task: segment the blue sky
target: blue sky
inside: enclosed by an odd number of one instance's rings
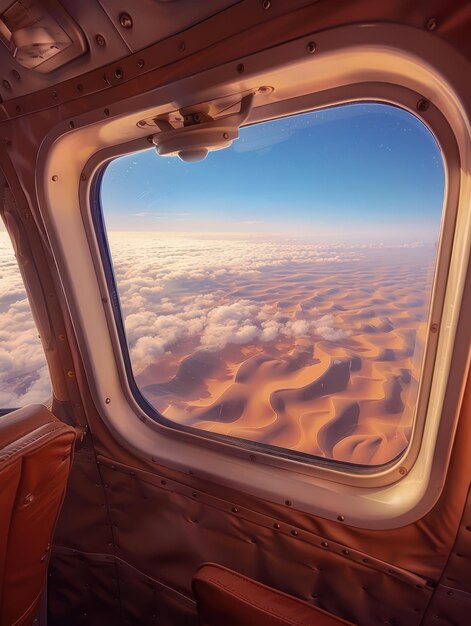
[[[406,242],[417,240],[433,243],[437,240],[443,201],[444,175],[441,154],[431,134],[421,122],[409,113],[389,105],[375,104],[353,104],[290,117],[252,126],[241,130],[239,139],[228,149],[210,153],[203,162],[184,163],[178,159],[158,156],[154,149],[116,159],[107,167],[102,184],[102,204],[108,230],[156,231],[162,233],[220,233],[308,238],[321,241]]]

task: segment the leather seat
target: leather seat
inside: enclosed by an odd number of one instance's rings
[[[327,626],[352,625],[351,623],[330,614],[303,601],[264,585],[224,567],[209,562],[201,566],[193,578],[193,591],[196,599],[200,626]]]
[[[29,626],[34,620],[45,579],[54,528],[65,493],[72,457],[76,430],[59,421],[43,405],[30,405],[0,418],[0,626]]]

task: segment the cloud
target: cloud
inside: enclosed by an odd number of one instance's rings
[[[282,297],[275,291],[287,280],[293,281],[293,287],[309,283],[315,267],[330,264],[338,265],[356,263],[362,259],[362,253],[342,247],[296,243],[253,242],[244,240],[230,241],[126,235],[115,233],[109,237],[134,370],[137,375],[168,352],[183,350],[189,352],[199,349],[219,351],[230,345],[239,346],[257,344],[261,345],[279,341],[295,343],[299,340],[320,341],[340,341],[350,336],[351,331],[340,327],[335,315],[322,315],[311,303],[299,308],[280,304]],[[263,296],[268,283],[275,295]],[[308,291],[307,300],[313,295]]]
[[[0,408],[15,408],[30,403],[39,403],[47,401],[51,393],[50,381],[44,353],[37,332],[10,242],[7,234],[2,232],[0,236],[0,259],[1,263],[0,286]]]

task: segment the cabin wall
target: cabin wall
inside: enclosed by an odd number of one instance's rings
[[[311,32],[341,24],[362,21],[394,21],[422,28],[432,15],[438,19],[437,33],[469,57],[470,7],[460,2],[401,3],[394,13],[382,3],[361,0],[345,3],[335,1],[312,3],[288,14],[289,5],[254,26],[249,2],[243,2],[245,22],[221,28],[210,47],[203,45],[215,25],[209,20],[194,31],[200,47],[196,53],[187,45],[187,58],[161,56],[165,41],[145,51],[154,62],[141,72],[135,63],[139,55],[128,56],[124,82],[103,85],[101,69],[99,88],[96,73],[81,80],[83,95],[78,94],[75,83],[69,81],[58,93],[57,101],[44,91],[28,99],[11,100],[2,107],[0,163],[17,200],[19,218],[25,221],[31,248],[23,256],[48,267],[49,280],[28,286],[34,299],[48,292],[43,317],[37,313],[41,334],[50,325],[49,363],[55,379],[55,412],[75,424],[89,427],[88,434],[76,453],[68,492],[55,537],[49,577],[49,605],[51,626],[138,624],[188,625],[197,623],[190,581],[200,563],[213,560],[362,625],[383,623],[409,626],[438,624],[465,626],[470,606],[469,561],[471,557],[469,488],[471,477],[471,391],[469,382],[447,479],[442,495],[432,511],[414,524],[386,531],[363,530],[262,501],[182,473],[142,461],[113,438],[94,408],[71,323],[38,211],[33,163],[43,138],[57,123],[94,108],[104,107],[157,86]],[[459,370],[450,377],[460,386],[465,373]],[[115,64],[104,71],[112,78]]]

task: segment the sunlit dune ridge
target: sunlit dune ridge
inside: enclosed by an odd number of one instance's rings
[[[416,242],[386,246],[372,243],[350,244],[183,238],[111,234],[110,241],[135,377],[143,394],[163,416],[184,425],[337,460],[361,464],[382,464],[394,458],[406,447],[410,437],[424,347],[435,252],[433,248]]]

